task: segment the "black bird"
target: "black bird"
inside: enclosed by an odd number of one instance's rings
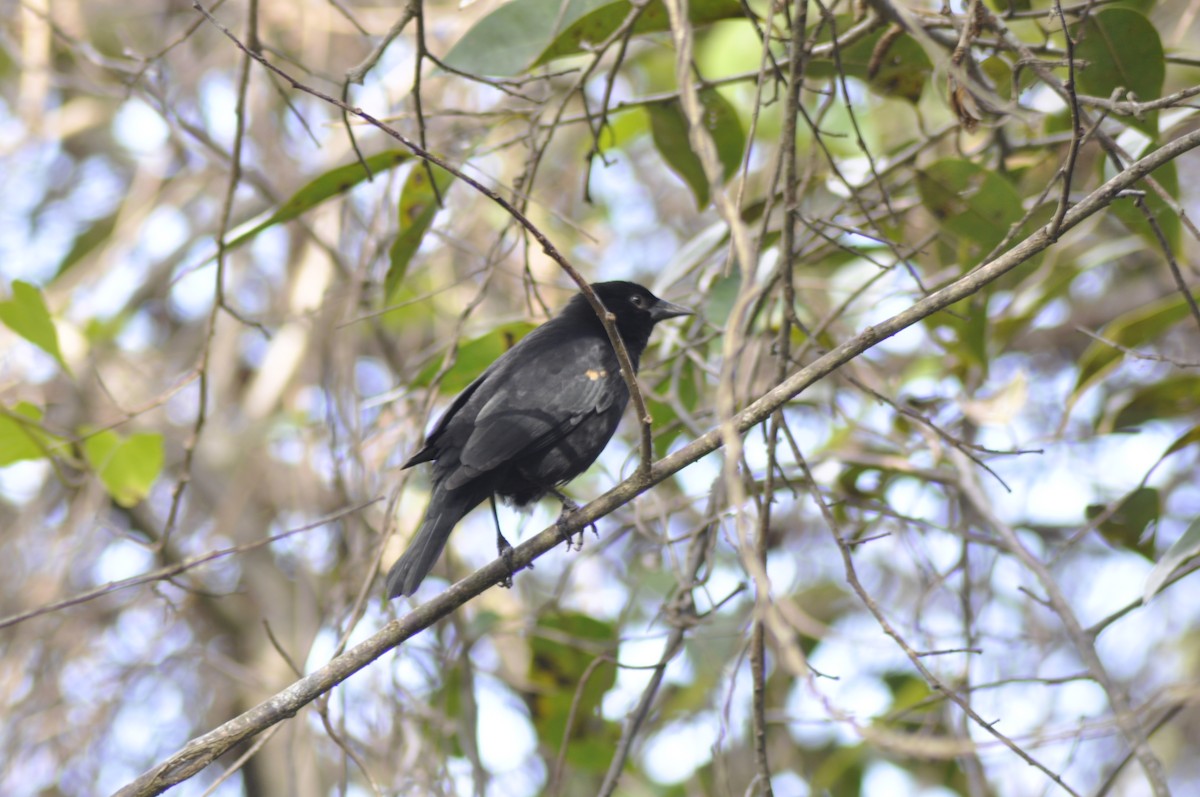
[[[413,594],[439,557],[454,526],[485,499],[499,496],[520,507],[552,493],[563,502],[563,515],[577,507],[556,488],[581,474],[594,462],[614,434],[630,397],[614,350],[600,320],[583,294],[574,296],[560,314],[535,329],[493,363],[453,401],[417,453],[401,467],[432,461],[432,495],[423,522],[408,548],[390,570],[386,584],[389,598]],[[616,280],[590,286],[609,312],[616,316],[616,326],[636,370],[656,322],[691,313],[689,309],[657,298],[642,285]],[[501,554],[512,549],[496,529]]]

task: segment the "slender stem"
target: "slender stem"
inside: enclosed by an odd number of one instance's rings
[[[257,706],[192,741],[118,791],[116,797],[149,797],[195,775],[235,745],[298,713],[302,708],[392,649],[510,575],[508,562],[497,558],[404,617],[389,623],[379,632]],[[1053,244],[1048,227],[1039,229],[1004,254],[843,343],[796,371],[732,418],[729,424],[740,434],[760,424],[805,389],[884,340],[984,288]],[[512,564],[520,569],[561,543],[562,534],[577,532],[721,447],[726,439],[725,423],[720,425],[652,465],[647,479],[630,478],[568,517],[562,525],[554,524],[512,550]],[[1069,230],[1108,206],[1120,192],[1133,186],[1148,173],[1200,145],[1200,130],[1191,132],[1159,148],[1127,167],[1072,207],[1064,217],[1061,232]],[[1118,721],[1127,722],[1129,716],[1117,713]]]

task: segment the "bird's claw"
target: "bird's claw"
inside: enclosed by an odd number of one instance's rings
[[[579,538],[576,544],[574,540],[574,533],[569,531],[567,527],[571,515],[580,509],[579,504],[564,496],[560,496],[563,505],[562,510],[555,523],[561,537],[566,544],[568,551],[572,550],[581,551],[583,546],[584,533],[589,527],[598,539],[598,529],[595,523],[591,522],[578,530]]]
[[[497,542],[498,554],[503,558],[508,569],[508,573],[504,579],[498,584],[505,589],[512,589],[514,582],[514,577],[516,570],[513,554],[513,547],[502,535],[498,535]]]

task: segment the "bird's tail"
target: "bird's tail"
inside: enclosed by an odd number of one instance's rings
[[[474,486],[469,484],[457,489],[449,490],[440,485],[435,488],[422,523],[406,550],[389,571],[386,582],[388,599],[413,594],[438,560],[453,529],[461,519],[486,497],[488,493],[470,489]]]

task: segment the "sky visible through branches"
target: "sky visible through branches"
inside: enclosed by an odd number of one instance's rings
[[[14,2],[0,28],[0,695],[0,794],[154,794],[148,775],[187,745],[411,620],[424,630],[294,711],[279,714],[168,793],[184,795],[895,795],[899,797],[1193,794],[1200,788],[1196,700],[1200,514],[1200,328],[1194,96],[1200,92],[1196,3],[861,3],[497,0],[381,6],[336,3],[86,4]],[[398,470],[450,399],[493,359],[572,296],[571,268],[587,280],[634,279],[698,316],[659,327],[640,374],[658,462],[713,434],[713,449],[642,491],[639,424],[632,412],[595,467],[566,488],[582,504],[618,489],[580,553],[550,549],[506,591],[468,580],[495,560],[490,512],[470,514],[413,602],[382,603],[380,578],[419,523],[429,492],[425,470]],[[738,414],[814,364],[821,375],[739,434]],[[551,501],[528,514],[499,509],[507,537],[536,541],[558,512]],[[435,621],[420,614],[468,576],[459,608]],[[835,369],[824,359],[860,338],[862,347]],[[959,300],[908,316],[949,289]],[[1149,175],[1137,163],[1177,146]]]

